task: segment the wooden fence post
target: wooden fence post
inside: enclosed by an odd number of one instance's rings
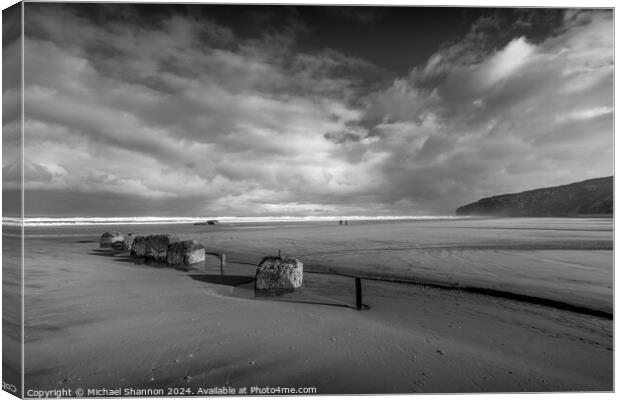
[[[362,310],[362,292],[361,279],[357,277],[355,278],[356,296],[356,304],[357,310]]]

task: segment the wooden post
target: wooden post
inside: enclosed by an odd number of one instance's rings
[[[224,270],[226,262],[226,256],[223,252],[221,255],[220,253],[220,269],[221,275],[224,275]]]
[[[362,310],[362,292],[361,279],[357,277],[355,278],[356,296],[356,304],[357,310]]]

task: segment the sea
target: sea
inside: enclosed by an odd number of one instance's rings
[[[200,217],[156,217],[152,216],[134,217],[29,217],[19,218],[3,216],[2,221],[3,225],[10,226],[41,227],[68,226],[115,225],[164,225],[204,223],[211,221],[228,224],[250,224],[300,222],[327,222],[350,221],[388,221],[466,219],[471,217],[453,216],[408,216],[259,216],[241,217],[235,216]]]

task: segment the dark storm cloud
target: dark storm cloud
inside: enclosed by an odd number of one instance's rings
[[[361,6],[356,7],[352,6],[340,6],[338,7],[325,7],[325,13],[337,19],[341,19],[348,22],[354,22],[363,25],[373,25],[382,20],[388,13],[388,8],[383,8],[368,6]]]
[[[2,11],[3,22],[2,27],[3,32],[2,85],[2,112],[2,124],[3,196],[3,215],[14,217],[21,215],[21,193],[14,195],[5,194],[11,184],[21,185],[21,174],[20,161],[22,140],[21,139],[21,67],[20,63],[21,49],[21,42],[20,38],[21,32],[21,2]]]
[[[422,115],[434,115],[437,131],[430,138],[443,134],[452,138],[454,145],[444,150],[439,156],[436,170],[444,169],[439,179],[454,181],[454,196],[474,200],[481,196],[561,183],[612,173],[612,97],[610,92],[612,72],[609,15],[603,13],[594,16],[593,23],[577,28],[568,29],[564,35],[549,39],[536,46],[519,37],[472,68],[454,67],[438,88],[436,101],[421,111]],[[447,182],[442,185],[436,183],[411,185],[411,195],[421,195],[431,201],[436,194],[435,187],[451,187]],[[413,174],[437,172],[422,169],[418,164],[396,166]],[[590,82],[582,81],[581,70],[593,68],[588,73]],[[552,156],[557,153],[569,155],[561,160]],[[524,159],[530,164],[530,168],[523,168]],[[468,177],[475,177],[475,181],[468,183]],[[475,86],[458,82],[475,82]]]
[[[29,3],[26,23],[26,162],[27,189],[48,201],[34,201],[28,208],[34,212],[57,214],[153,214],[267,215],[329,213],[388,214],[451,213],[456,206],[485,195],[612,174],[612,15],[609,11],[414,9],[291,7],[76,5]],[[16,167],[4,162],[5,183],[17,185],[10,172]],[[440,33],[437,20],[451,26]]]

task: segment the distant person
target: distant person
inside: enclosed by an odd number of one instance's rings
[[[341,219],[339,222],[339,225],[342,225],[343,223],[343,222]]]

